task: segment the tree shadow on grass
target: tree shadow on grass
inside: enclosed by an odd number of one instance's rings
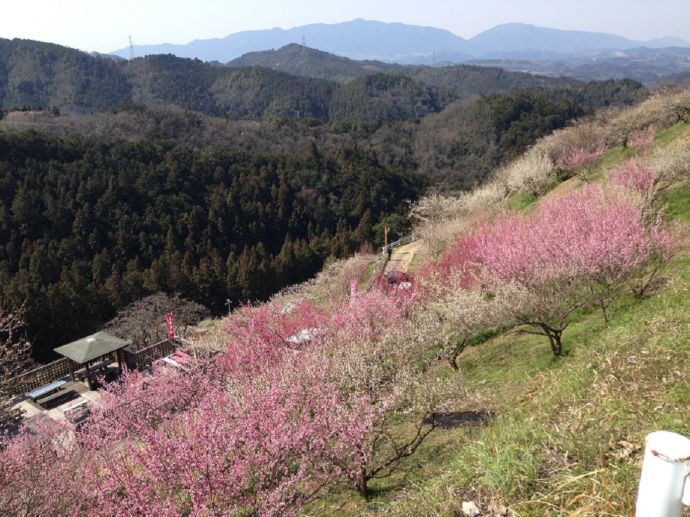
[[[455,411],[434,413],[433,418],[439,428],[444,429],[454,429],[462,427],[471,428],[486,425],[495,413],[487,410],[466,410],[464,411]],[[427,425],[432,423],[431,417],[424,421]]]

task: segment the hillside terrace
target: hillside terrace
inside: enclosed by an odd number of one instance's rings
[[[105,383],[117,380],[126,369],[152,372],[154,367],[165,367],[186,370],[200,361],[198,350],[188,352],[192,344],[177,336],[148,345],[137,345],[102,332],[54,349],[64,357],[16,377],[10,385],[14,393],[13,408],[21,412],[21,424],[29,427],[46,418],[61,421],[66,420],[78,425],[88,417],[90,404],[99,403],[100,391]],[[202,359],[209,356],[201,351]]]

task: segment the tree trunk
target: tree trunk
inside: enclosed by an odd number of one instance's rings
[[[606,324],[608,325],[609,321],[608,306],[606,296],[606,292],[610,292],[605,286],[600,294],[598,293],[595,287],[595,282],[590,282],[589,287],[590,293],[594,301],[598,304],[602,311],[603,316]]]
[[[611,322],[609,320],[608,307],[602,298],[599,303],[602,311],[605,322],[607,325]]]
[[[369,479],[366,473],[366,469],[362,469],[359,475],[355,481],[355,487],[358,492],[363,496],[367,495],[368,491],[368,481]]]
[[[457,361],[459,356],[463,352],[469,338],[469,336],[462,340],[462,342],[458,345],[449,353],[447,357],[450,365],[454,371],[459,371],[459,365]]]
[[[563,354],[562,342],[561,339],[562,331],[559,331],[548,328],[544,328],[545,333],[549,339],[552,352],[556,356],[562,356]]]

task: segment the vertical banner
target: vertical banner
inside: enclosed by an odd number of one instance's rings
[[[175,336],[174,328],[173,323],[173,313],[169,313],[165,315],[168,334],[168,339],[172,340]]]
[[[357,294],[357,280],[352,279],[354,280],[351,280],[350,293],[350,305],[352,305]]]

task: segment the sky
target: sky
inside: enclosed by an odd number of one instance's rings
[[[24,38],[51,42],[90,51],[106,52],[126,47],[130,35],[135,44],[186,43],[192,40],[222,37],[235,32],[280,27],[285,29],[310,23],[334,23],[360,18],[373,20],[431,26],[445,29],[466,38],[502,23],[519,22],[564,29],[610,32],[633,39],[645,40],[663,36],[676,36],[690,41],[690,0],[342,0],[335,2],[327,0],[0,0],[0,38]]]

